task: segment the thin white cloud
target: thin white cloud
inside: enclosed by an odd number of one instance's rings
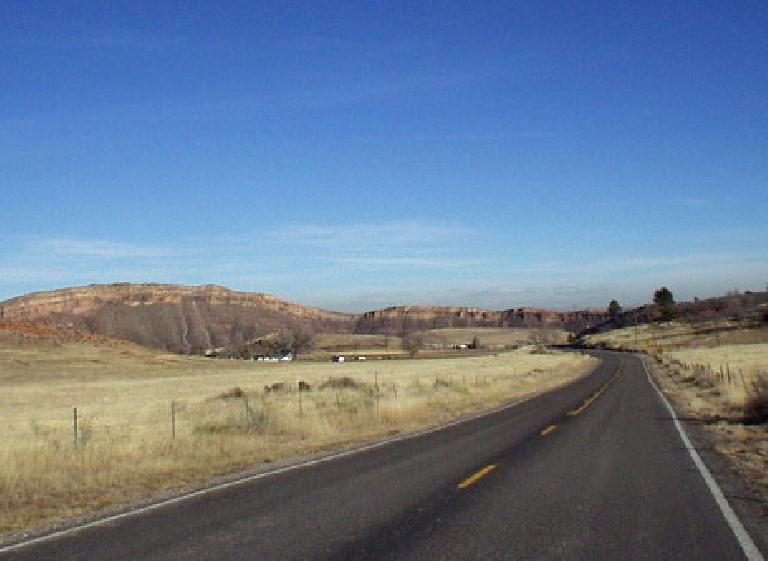
[[[413,247],[431,245],[458,239],[474,238],[475,231],[461,224],[449,222],[444,223],[436,222],[400,221],[369,224],[346,224],[326,225],[314,224],[292,225],[271,232],[266,236],[273,242],[289,244],[312,245],[334,250],[356,249],[363,247],[380,247],[408,245]]]
[[[477,237],[477,232],[459,223],[410,220],[378,223],[322,224],[295,224],[267,233],[267,239],[278,247],[300,252],[310,251],[317,263],[330,263],[335,267],[358,270],[403,269],[452,269],[477,266],[481,261],[457,256],[457,249]]]
[[[171,247],[138,245],[99,240],[94,240],[59,238],[32,239],[25,244],[27,250],[31,252],[47,254],[51,256],[62,257],[74,257],[108,259],[132,259],[165,258],[179,255],[179,251]]]
[[[618,256],[611,258],[603,258],[594,261],[575,263],[559,261],[533,263],[522,268],[522,271],[530,272],[560,274],[591,273],[598,274],[616,272],[631,272],[654,271],[659,269],[674,270],[730,264],[744,264],[765,261],[768,256],[764,254],[737,252],[724,252],[722,253],[707,253],[667,256],[640,256],[632,257]]]
[[[369,269],[399,268],[402,269],[448,269],[474,267],[483,263],[479,260],[459,259],[446,258],[426,257],[339,257],[329,259],[333,262],[346,268]]]

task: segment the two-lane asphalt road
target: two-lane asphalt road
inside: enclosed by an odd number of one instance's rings
[[[178,502],[0,553],[0,559],[43,560],[255,560],[370,559],[425,560],[444,559],[717,560],[746,559],[745,553],[678,434],[669,413],[648,380],[637,357],[600,353],[603,363],[593,374],[571,385],[504,410],[440,430],[187,498]]]

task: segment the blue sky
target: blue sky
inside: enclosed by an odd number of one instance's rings
[[[768,7],[765,2],[306,2],[145,3],[134,0],[126,3],[4,2],[0,5],[0,299],[35,290],[117,281],[224,285],[236,289],[270,292],[299,302],[354,312],[394,304],[454,304],[501,308],[530,305],[564,308],[605,305],[614,296],[627,305],[648,302],[655,287],[667,284],[679,298],[720,294],[731,289],[762,289],[768,279]]]

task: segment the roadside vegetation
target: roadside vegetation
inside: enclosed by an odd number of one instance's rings
[[[0,531],[22,530],[36,524],[78,516],[168,490],[185,488],[262,463],[314,453],[397,433],[413,431],[566,384],[595,367],[595,359],[573,353],[516,351],[454,359],[378,361],[346,363],[261,363],[171,355],[120,342],[79,343],[5,334],[0,338]],[[77,411],[77,431],[74,426],[74,407]]]

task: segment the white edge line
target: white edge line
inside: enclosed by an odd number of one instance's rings
[[[748,561],[765,561],[763,556],[751,538],[719,487],[714,478],[691,443],[674,410],[664,395],[654,382],[644,360],[640,359],[649,381],[670,413],[676,428],[685,447],[689,453],[721,511],[743,551]]]
[[[535,394],[501,406],[467,417],[426,429],[362,445],[355,448],[331,454],[269,471],[247,476],[183,494],[141,507],[56,531],[40,536],[0,547],[0,554],[5,553],[70,535],[88,529],[105,525],[126,518],[155,510],[200,496],[288,472],[350,456],[398,442],[419,437],[439,431],[513,408],[543,394]]]

